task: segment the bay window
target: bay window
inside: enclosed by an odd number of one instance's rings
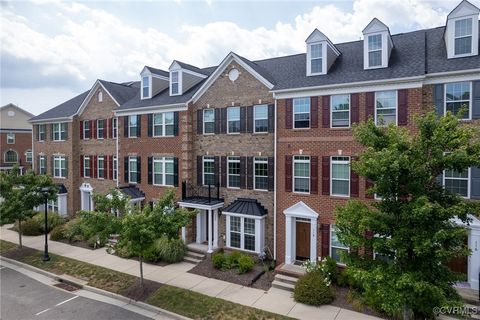
[[[262,245],[264,241],[261,239],[264,234],[264,217],[252,217],[225,212],[226,220],[226,246],[230,248],[259,253],[263,250]]]

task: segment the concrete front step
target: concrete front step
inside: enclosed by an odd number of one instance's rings
[[[188,250],[186,254],[187,257],[189,257],[197,259],[202,260],[206,258],[206,255],[204,253],[200,253],[189,250]]]
[[[294,284],[281,281],[275,279],[272,283],[272,287],[283,290],[291,292],[295,291],[294,290],[295,285]]]
[[[298,280],[298,277],[286,276],[288,275],[280,274],[276,274],[274,280],[281,282],[288,283],[286,284],[291,284],[295,285]]]
[[[185,256],[184,259],[185,262],[191,263],[196,265],[197,264],[201,262],[202,261],[201,259],[197,259],[187,256]]]

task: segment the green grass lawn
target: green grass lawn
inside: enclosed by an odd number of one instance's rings
[[[163,285],[147,299],[147,303],[181,315],[196,319],[290,319],[290,318],[243,305],[197,293],[189,290]],[[87,263],[53,254],[50,254],[51,259],[48,263],[42,261],[43,252],[31,249],[20,251],[17,245],[0,239],[0,254],[47,271],[60,275],[65,274],[88,282],[88,285],[112,292],[121,294],[125,290],[137,283],[137,277]]]

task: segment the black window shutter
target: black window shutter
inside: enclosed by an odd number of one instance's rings
[[[407,125],[408,119],[408,90],[406,89],[401,89],[400,91],[399,89],[397,93],[398,97],[398,109],[397,114],[398,112],[398,117],[397,121],[399,126],[403,126]]]
[[[241,189],[245,189],[246,187],[246,157],[240,157],[240,187]]]
[[[84,132],[84,123],[83,121],[79,121],[80,136],[79,134],[79,136],[81,140],[84,139],[85,139],[83,132]]]
[[[471,198],[474,199],[480,199],[480,167],[472,167],[471,170],[471,176],[472,174],[471,181]]]
[[[310,193],[313,194],[318,194],[318,156],[311,156],[310,159],[311,160],[310,165],[311,188]]]
[[[221,158],[221,185],[222,187],[226,187],[227,185],[227,157],[223,156]]]
[[[197,109],[197,134],[203,134],[203,109],[199,109],[198,111]]]
[[[351,124],[354,124],[359,122],[359,95],[358,93],[354,93],[352,94],[351,95],[350,105],[351,113]]]
[[[127,156],[125,157],[124,158],[124,182],[128,183],[129,181],[129,176],[128,178],[129,172],[129,157]]]
[[[274,191],[275,182],[274,179],[274,157],[268,157],[268,190],[270,191]]]
[[[124,116],[123,118],[124,122],[124,137],[128,137],[129,136],[128,127],[129,118],[128,116]]]
[[[285,191],[288,192],[292,192],[292,180],[293,182],[292,173],[293,167],[292,163],[293,157],[290,155],[286,155],[285,158]]]
[[[288,129],[292,129],[293,121],[293,99],[289,98],[284,100],[285,104],[285,128]]]
[[[63,140],[67,140],[69,135],[68,134],[68,130],[69,124],[67,123],[65,123],[65,134],[63,138]]]
[[[141,176],[142,178],[141,169],[141,157],[139,156],[137,156],[137,183],[141,183]]]
[[[92,137],[93,133],[92,126],[93,121],[88,120],[87,125],[88,123],[89,133],[89,138],[92,139],[93,135]]]
[[[480,80],[476,80],[478,81],[473,81],[472,86],[473,90],[472,95],[472,119],[480,119]]]
[[[35,133],[34,131],[35,139],[37,142],[39,139],[39,125],[34,125]]]
[[[84,177],[84,155],[80,155],[80,177]]]
[[[149,114],[147,115],[148,119],[148,137],[152,137],[153,129],[153,114]]]
[[[254,123],[254,118],[253,114],[254,110],[254,106],[248,106],[247,109],[247,118],[246,131],[249,133],[253,133]]]
[[[214,158],[214,167],[215,181],[215,185],[217,186],[219,182],[219,173],[220,169],[219,162],[219,158],[220,157],[216,156]]]
[[[176,156],[174,159],[174,186],[177,187],[178,187],[179,183],[179,164],[178,159]]]
[[[54,130],[53,132],[54,128],[54,124],[51,124],[50,127],[50,135],[52,142],[54,139]]]
[[[254,164],[253,157],[247,157],[247,189],[253,189],[254,185]]]
[[[174,136],[178,136],[179,134],[179,112],[174,112]]]
[[[310,127],[313,128],[318,128],[318,103],[319,97],[315,96],[311,97],[310,98],[310,112],[311,120]]]
[[[215,110],[215,117],[214,121],[215,127],[214,132],[215,130],[215,134],[220,134],[221,132],[221,110],[223,109],[217,108]]]
[[[69,169],[68,159],[69,159],[66,155],[65,160],[65,171],[66,173],[65,178],[68,178],[68,169],[69,171],[68,167]]]
[[[54,176],[54,157],[52,154],[51,159],[51,175]]]
[[[273,133],[275,128],[274,129],[275,111],[274,104],[269,104],[268,107],[268,131],[269,133]]]
[[[330,96],[328,95],[324,95],[326,96],[322,96],[322,127],[325,128],[329,128],[330,126]]]
[[[322,257],[326,257],[329,256],[330,248],[330,225],[328,224],[321,224],[321,247]]]
[[[246,108],[247,107],[244,106],[240,107],[240,131],[241,133],[245,133],[246,131]]]
[[[374,120],[375,106],[375,93],[373,92],[369,92],[365,93],[365,121],[369,121],[368,120],[371,116]]]
[[[444,84],[435,84],[434,87],[433,93],[434,97],[434,103],[436,111],[439,116],[443,116],[444,114]]]
[[[227,108],[222,108],[221,111],[221,133],[226,134],[227,132]]]
[[[322,159],[322,195],[330,195],[330,157],[328,156],[323,156]]]
[[[201,156],[197,156],[197,184],[198,186],[202,186],[203,184],[203,176],[202,178],[203,170],[203,157]]]
[[[142,115],[137,115],[137,137],[141,137],[141,131],[142,133],[141,124]]]
[[[148,184],[152,184],[153,178],[153,159],[152,157],[148,157]]]

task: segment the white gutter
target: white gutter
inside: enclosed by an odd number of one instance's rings
[[[122,115],[137,114],[146,113],[153,110],[161,108],[163,109],[168,108],[176,108],[183,107],[188,108],[187,105],[188,101],[187,103],[182,103],[163,105],[159,105],[149,106],[137,108],[132,108],[119,110],[115,110],[114,113],[116,116]]]
[[[30,123],[45,124],[46,124],[54,122],[60,122],[58,121],[68,122],[72,122],[74,118],[70,117],[62,117],[60,118],[40,119],[38,120],[31,120],[27,121]]]
[[[277,181],[277,128],[277,120],[278,116],[277,111],[277,98],[276,100],[274,96],[274,118],[275,116],[274,125],[274,202],[273,206],[274,214],[274,238],[273,259],[276,260],[277,252],[276,244],[277,240],[277,218],[276,220],[277,212],[277,192],[276,194],[277,188],[276,189]]]

